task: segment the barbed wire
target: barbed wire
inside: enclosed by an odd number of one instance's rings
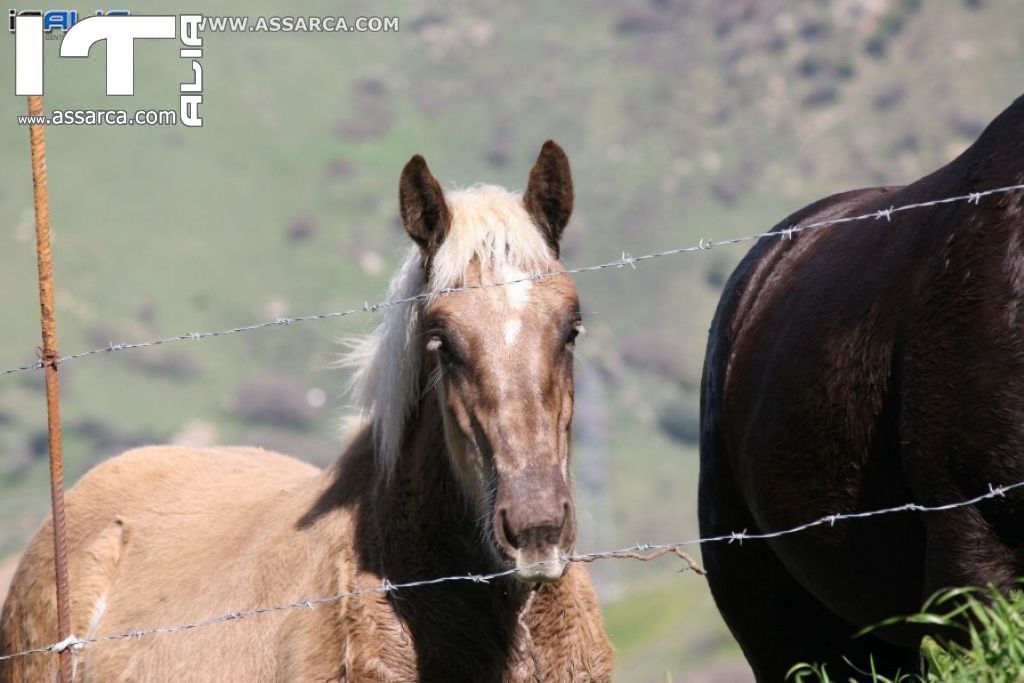
[[[455,287],[443,289],[438,294],[445,295],[460,292],[507,286],[567,275],[579,274],[607,269],[636,268],[637,264],[655,259],[767,238],[791,238],[796,234],[838,225],[869,220],[885,220],[891,222],[894,213],[960,202],[979,205],[982,198],[1024,189],[1024,184],[1017,184],[928,201],[912,203],[848,217],[827,219],[780,230],[749,234],[744,236],[720,240],[700,239],[697,244],[636,256],[623,252],[619,259],[594,265],[531,275],[503,282]],[[128,343],[111,343],[105,346],[60,357],[53,361],[57,365],[70,361],[96,355],[232,335],[306,322],[340,318],[361,313],[375,312],[391,307],[428,299],[437,293],[422,293],[410,297],[374,303],[364,302],[361,306],[339,311],[293,317],[280,317],[272,320],[216,331],[194,332],[148,341]],[[43,368],[48,363],[41,359],[32,364],[0,370],[0,377]]]
[[[352,598],[356,599],[367,595],[395,593],[399,591],[454,582],[486,583],[513,575],[519,571],[532,569],[558,562],[588,563],[608,559],[631,559],[649,561],[671,553],[685,561],[688,569],[704,576],[704,571],[682,548],[711,543],[741,543],[745,541],[769,540],[799,533],[816,527],[833,526],[838,522],[907,512],[934,513],[972,506],[987,500],[1004,497],[1010,491],[1024,488],[1024,480],[1008,485],[994,486],[990,484],[987,492],[964,500],[935,505],[908,503],[892,507],[860,512],[830,514],[791,528],[772,532],[750,533],[745,529],[720,535],[664,544],[638,544],[615,550],[566,555],[553,560],[540,561],[523,568],[514,568],[487,574],[462,574],[393,584],[386,578],[377,585],[353,591],[340,593],[314,599],[302,599],[289,603],[230,612],[185,625],[147,628],[102,636],[79,639],[73,636],[46,646],[0,655],[0,661],[47,653],[58,653],[68,649],[80,650],[94,644],[116,640],[135,639],[153,635],[179,633],[256,616],[302,608],[307,609]]]
[[[823,525],[833,526],[836,522],[904,512],[932,513],[971,506],[986,500],[1004,496],[1007,492],[1024,487],[1023,482],[990,488],[988,492],[962,501],[930,506],[913,503],[870,511],[831,514],[794,527],[774,532],[750,533],[745,529],[721,535],[666,544],[636,544],[628,548],[563,556],[557,559],[538,562],[525,568],[505,570],[488,574],[463,574],[394,584],[385,578],[380,585],[314,599],[305,599],[285,604],[231,612],[185,625],[142,629],[83,639],[72,636],[57,643],[0,656],[1,661],[39,654],[79,650],[95,643],[188,631],[260,615],[316,606],[371,594],[382,594],[458,581],[484,583],[510,576],[523,569],[531,569],[555,562],[590,562],[607,559],[635,559],[646,561],[671,553],[685,560],[690,570],[703,574],[703,569],[682,549],[689,546],[716,542],[739,543],[750,540],[767,540],[802,532]],[[979,204],[983,197],[1024,189],[1023,183],[922,202],[918,202],[847,217],[828,219],[782,229],[721,240],[700,240],[697,244],[633,257],[624,252],[620,259],[595,265],[532,275],[504,282],[448,288],[441,291],[440,295],[502,286],[612,268],[635,267],[637,263],[658,258],[771,237],[791,238],[795,234],[853,222],[884,219],[890,222],[894,213],[960,202]],[[112,343],[107,346],[61,357],[52,362],[57,364],[94,355],[237,334],[278,326],[349,316],[427,299],[435,294],[424,293],[409,297],[376,303],[341,311],[294,317],[284,317],[269,321],[217,331],[195,332],[149,341],[130,343]],[[33,364],[0,371],[1,376],[43,368],[47,363],[41,360]]]

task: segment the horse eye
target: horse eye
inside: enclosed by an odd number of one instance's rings
[[[585,329],[582,323],[578,322],[570,329],[566,343],[570,345],[575,344],[576,340],[580,335],[585,334]]]
[[[439,335],[434,335],[429,338],[425,348],[429,352],[434,352],[438,353],[443,363],[450,367],[456,366],[460,364],[459,356],[455,344],[445,340],[443,336]]]

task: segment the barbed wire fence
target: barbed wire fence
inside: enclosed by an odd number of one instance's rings
[[[59,653],[68,650],[80,650],[94,644],[118,640],[137,639],[153,635],[181,633],[232,621],[297,609],[310,609],[321,605],[378,594],[386,594],[454,582],[486,583],[510,576],[520,571],[560,562],[585,563],[609,559],[630,559],[649,561],[671,554],[683,559],[686,564],[684,569],[703,575],[704,571],[683,548],[714,543],[742,543],[746,541],[763,541],[800,533],[817,527],[832,526],[839,522],[908,512],[927,513],[943,512],[972,506],[984,501],[1004,497],[1007,493],[1024,487],[1024,480],[1012,484],[997,486],[990,485],[988,491],[971,498],[939,505],[927,505],[908,503],[892,507],[858,512],[830,514],[796,526],[773,532],[753,533],[743,530],[720,535],[664,544],[639,544],[614,550],[567,555],[551,560],[540,561],[521,569],[514,568],[487,574],[462,574],[394,584],[384,578],[378,586],[311,599],[304,598],[288,603],[229,612],[184,625],[148,628],[101,636],[80,639],[73,636],[62,641],[45,646],[0,656],[0,661],[38,654]]]
[[[373,594],[387,594],[453,582],[487,583],[507,577],[519,571],[557,562],[586,563],[609,559],[629,559],[648,561],[670,554],[682,559],[689,570],[704,575],[703,570],[683,548],[712,543],[741,543],[749,541],[765,541],[847,521],[900,513],[938,513],[972,506],[987,500],[1004,497],[1007,493],[1024,487],[1024,481],[1001,485],[989,485],[988,491],[967,499],[934,505],[924,505],[910,502],[893,507],[857,512],[836,512],[790,528],[771,532],[750,533],[745,529],[721,535],[660,544],[639,544],[614,550],[566,555],[526,567],[485,574],[454,575],[394,584],[385,578],[379,585],[353,591],[270,606],[258,607],[229,612],[184,625],[148,628],[81,639],[72,634],[49,645],[0,655],[1,661],[41,654],[58,654],[62,657],[99,643],[196,630],[218,624],[296,609],[306,609]],[[709,250],[717,247],[770,238],[792,239],[796,234],[865,221],[892,221],[893,214],[953,203],[980,204],[983,198],[1024,189],[1024,183],[887,208],[854,216],[835,218],[722,240],[702,239],[696,244],[633,257],[624,252],[619,259],[594,265],[536,274],[499,283],[448,288],[437,294],[422,294],[400,299],[382,301],[345,310],[295,317],[288,317],[216,331],[194,332],[142,342],[119,343],[59,357],[45,357],[32,364],[1,370],[0,377],[46,368],[54,369],[61,364],[96,355],[239,334],[300,323],[375,312],[391,307],[461,292],[507,286],[525,282],[610,269],[633,268],[646,261],[670,256]]]
[[[438,294],[426,293],[398,299],[370,303],[344,310],[293,317],[281,317],[262,322],[215,331],[188,332],[173,336],[146,341],[121,343],[111,342],[105,346],[60,357],[53,361],[58,365],[92,356],[159,346],[188,341],[197,341],[246,333],[307,322],[328,320],[366,313],[375,313],[387,308],[460,292],[494,288],[548,279],[555,277],[629,267],[634,268],[647,261],[682,254],[706,251],[714,248],[769,238],[791,239],[794,235],[840,225],[869,221],[891,221],[894,214],[952,203],[980,204],[982,198],[1024,189],[1023,183],[922,202],[901,205],[854,216],[828,219],[772,231],[756,233],[722,240],[701,239],[695,244],[633,257],[624,252],[619,259],[593,265],[535,274],[503,282],[446,288]],[[30,364],[0,370],[0,377],[45,368],[47,363],[41,360]]]

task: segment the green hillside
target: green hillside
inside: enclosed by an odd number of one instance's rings
[[[470,0],[442,8],[427,2],[345,3],[344,16],[398,15],[398,34],[204,34],[204,128],[53,127],[47,130],[61,352],[349,308],[378,299],[408,244],[395,210],[398,172],[412,153],[423,153],[438,177],[454,186],[484,181],[520,188],[543,139],[558,139],[573,161],[578,206],[566,236],[565,260],[572,267],[763,230],[814,198],[851,187],[909,182],[950,159],[1020,92],[1022,4],[979,0],[729,0],[652,0],[495,3]],[[746,248],[739,245],[578,276],[588,333],[580,345],[577,471],[582,551],[696,537],[696,398],[705,337],[721,285]],[[344,408],[345,373],[327,368],[338,351],[335,338],[371,329],[371,314],[94,357],[62,366],[68,478],[134,444],[171,441],[261,444],[323,464],[337,453],[336,423]],[[649,565],[625,560],[592,564],[619,653],[621,681],[745,680],[738,652],[713,608],[705,582],[666,558]],[[25,102],[13,96],[13,35],[0,81],[0,215],[0,369],[30,363],[39,342],[27,129],[14,123]],[[0,558],[17,553],[48,507],[42,376],[34,372],[0,377]],[[191,74],[168,40],[136,45],[136,96],[104,98],[103,45],[87,60],[58,59],[56,41],[46,42],[46,108],[177,108],[178,84]],[[337,3],[308,2],[299,10],[259,1],[244,6],[246,15],[338,15]],[[190,8],[163,2],[138,2],[132,13],[182,13]],[[203,3],[207,15],[240,13],[223,3]],[[97,7],[71,3],[85,15]]]

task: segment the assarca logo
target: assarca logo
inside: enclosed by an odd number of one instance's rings
[[[201,126],[203,122],[198,108],[202,102],[203,83],[201,26],[202,15],[183,15],[179,17],[171,16],[94,16],[76,22],[67,31],[60,44],[60,57],[87,58],[92,44],[106,40],[106,94],[112,96],[134,96],[134,48],[136,39],[175,39],[180,34],[181,45],[180,57],[191,61],[193,80],[180,83],[180,120],[187,126]],[[42,15],[22,14],[14,17],[16,40],[16,94],[22,96],[44,94],[44,19]]]

